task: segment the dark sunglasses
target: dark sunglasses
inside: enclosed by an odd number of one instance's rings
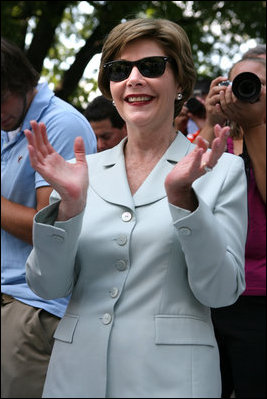
[[[141,74],[145,77],[151,78],[155,78],[160,76],[164,73],[166,66],[167,61],[172,62],[174,61],[171,57],[163,56],[154,56],[148,57],[133,62],[124,60],[117,60],[106,63],[104,67],[107,72],[108,80],[116,82],[122,81],[128,78],[132,70],[133,66],[136,66]]]

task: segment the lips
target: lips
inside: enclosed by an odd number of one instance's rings
[[[9,117],[3,120],[2,118],[2,123],[4,124],[8,123],[11,119],[11,117]]]

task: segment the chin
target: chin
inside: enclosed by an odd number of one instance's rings
[[[11,125],[9,124],[5,126],[2,125],[1,128],[1,130],[8,132],[14,131],[15,130],[19,128],[20,124]]]

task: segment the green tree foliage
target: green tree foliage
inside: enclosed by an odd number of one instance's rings
[[[266,1],[261,1],[86,1],[1,1],[1,35],[17,43],[23,49],[34,66],[49,82],[54,84],[56,95],[83,109],[89,91],[94,91],[98,88],[94,78],[84,78],[84,71],[89,62],[96,54],[100,53],[105,37],[114,26],[120,22],[137,17],[167,18],[181,25],[186,31],[191,42],[196,68],[200,76],[212,78],[222,73],[220,62],[212,63],[212,56],[217,55],[218,61],[226,54],[231,59],[239,50],[241,44],[251,39],[256,39],[258,43],[264,43],[266,34]],[[88,10],[80,5],[90,6]]]

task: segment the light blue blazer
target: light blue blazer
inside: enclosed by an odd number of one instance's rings
[[[226,153],[222,156],[213,171],[198,179],[193,186],[199,202],[197,209],[193,213],[169,204],[164,187],[164,180],[175,164],[195,147],[180,133],[133,197],[127,182],[123,151],[124,140],[113,149],[88,156],[90,186],[88,190],[87,206],[82,213],[65,222],[55,222],[58,205],[58,197],[54,191],[51,198],[53,203],[39,212],[35,217],[34,228],[34,246],[26,265],[28,283],[34,292],[47,299],[61,297],[73,293],[65,315],[60,322],[54,336],[55,340],[44,389],[43,397],[114,398],[211,398],[220,397],[221,387],[218,351],[210,315],[210,307],[219,307],[233,304],[244,289],[244,250],[247,227],[247,208],[246,181],[242,159]]]

